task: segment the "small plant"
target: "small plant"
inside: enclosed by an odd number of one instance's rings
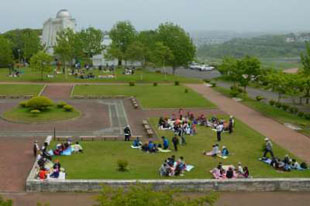
[[[156,70],[155,73],[159,73],[160,75],[161,71],[160,70]]]
[[[212,82],[211,85],[211,87],[214,87],[212,88],[216,87],[216,83],[214,82]]]
[[[36,110],[31,110],[30,113],[34,115],[36,115],[40,113],[40,110],[38,110],[34,109]]]
[[[117,161],[118,169],[119,171],[123,172],[129,170],[127,169],[128,165],[128,161],[126,160],[119,160]]]
[[[210,83],[210,81],[211,80],[207,79],[202,80],[206,83]]]
[[[274,106],[275,102],[274,100],[270,100],[269,103],[271,106]]]
[[[299,112],[298,108],[294,107],[291,107],[289,110],[289,112],[293,114],[297,114]]]
[[[282,104],[282,109],[285,111],[287,111],[289,107],[287,104]]]
[[[261,96],[256,96],[256,100],[259,102],[263,100],[265,98]]]
[[[179,81],[175,81],[174,84],[175,86],[179,86],[180,84],[180,82]]]
[[[73,106],[67,104],[63,106],[64,110],[68,112],[72,112],[73,110]]]
[[[19,103],[19,106],[23,108],[26,108],[27,106],[27,101],[23,101]]]
[[[306,120],[310,120],[310,114],[305,114],[304,117]]]
[[[63,101],[61,101],[57,103],[57,107],[59,108],[63,108],[66,104],[67,106],[67,103]]]
[[[240,94],[238,90],[233,89],[233,90],[230,91],[230,95],[233,97],[236,97]]]
[[[188,89],[185,89],[184,92],[187,93],[189,92]]]
[[[281,108],[282,107],[282,103],[280,102],[276,102],[275,105],[277,108]]]
[[[26,106],[31,109],[34,110],[45,110],[52,106],[53,106],[53,101],[48,98],[44,96],[36,96],[38,97],[34,97],[28,101]]]
[[[298,115],[299,117],[303,118],[305,114],[303,113],[305,112],[299,112]]]
[[[129,86],[135,86],[135,82],[129,82]]]
[[[158,84],[157,82],[153,82],[153,85],[154,87],[159,85]]]

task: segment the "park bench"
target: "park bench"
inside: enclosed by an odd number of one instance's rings
[[[154,134],[152,130],[151,129],[147,129],[149,130],[146,130],[146,132],[149,138],[152,138]]]
[[[147,120],[143,120],[142,123],[143,126],[146,132],[148,137],[151,138],[153,137],[154,133],[152,130],[152,129]]]
[[[134,97],[131,97],[131,101],[135,109],[137,109],[139,107]]]
[[[148,125],[148,124],[147,120],[143,120],[142,123],[143,126]]]

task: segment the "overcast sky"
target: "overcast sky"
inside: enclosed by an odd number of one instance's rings
[[[246,31],[256,32],[301,31],[310,31],[310,0],[0,0],[0,32],[18,28],[41,28],[44,21],[51,17],[55,17],[57,11],[64,8],[69,10],[74,18],[77,20],[78,28],[83,28],[91,26],[105,30],[110,29],[115,22],[122,20],[130,20],[138,30],[156,28],[160,23],[168,21],[177,23],[189,31],[210,30],[219,30],[243,32]]]

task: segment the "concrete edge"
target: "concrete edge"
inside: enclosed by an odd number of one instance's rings
[[[44,85],[40,91],[38,95],[39,96],[41,96],[45,89],[46,89],[47,85],[48,84],[44,84]]]

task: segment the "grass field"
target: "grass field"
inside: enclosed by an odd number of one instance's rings
[[[0,84],[0,95],[38,95],[41,90],[43,87],[43,85],[35,85],[23,84],[25,85],[19,84]]]
[[[177,81],[187,83],[200,83],[201,81],[197,79],[191,78],[187,78],[178,76],[170,75],[166,75],[159,73],[147,71],[146,69],[137,70],[133,75],[123,75],[123,69],[116,69],[115,76],[116,74],[116,78],[110,79],[79,79],[69,75],[67,77],[63,74],[58,74],[53,78],[46,78],[46,73],[43,82],[139,82],[143,83],[148,82],[172,82]],[[36,72],[31,70],[31,68],[24,68],[19,70],[21,71],[21,77],[9,77],[8,74],[9,73],[8,69],[0,69],[0,81],[21,82],[41,82],[41,76],[40,72]],[[97,78],[99,74],[100,75],[107,75],[112,74],[111,72],[105,73],[96,69],[85,73],[93,73]],[[50,73],[53,74],[53,72]]]
[[[209,128],[197,126],[198,134],[194,136],[187,136],[187,146],[179,146],[179,152],[149,154],[135,149],[130,148],[131,142],[113,141],[83,142],[79,143],[84,147],[84,153],[57,157],[67,172],[67,179],[156,179],[163,178],[158,175],[158,170],[164,160],[172,155],[176,155],[177,158],[183,156],[187,164],[196,166],[191,172],[187,173],[182,177],[171,177],[181,179],[188,178],[213,178],[208,171],[216,166],[220,161],[225,165],[236,164],[240,161],[244,166],[248,166],[252,177],[279,177],[283,178],[294,177],[310,177],[310,170],[304,171],[280,172],[257,160],[262,154],[262,146],[264,142],[264,137],[248,127],[240,121],[236,120],[235,132],[232,134],[224,133],[222,142],[220,142],[220,146],[226,145],[232,155],[226,160],[218,158],[208,157],[201,154],[205,150],[210,151],[216,140],[216,133]],[[117,160],[127,160],[129,169],[126,173],[117,171]],[[275,155],[281,158],[288,152],[274,144],[274,151]],[[171,143],[172,132],[168,131],[157,131],[159,136],[165,135]],[[158,119],[150,119],[153,127],[157,124]],[[57,142],[53,142],[53,147]]]
[[[80,116],[80,112],[74,109],[72,112],[67,112],[62,108],[58,108],[54,106],[45,111],[41,111],[40,114],[35,115],[31,114],[28,108],[26,108],[16,107],[4,113],[3,112],[2,118],[6,119],[6,120],[14,122],[31,123],[42,123],[46,122],[63,120],[67,120],[79,117]]]
[[[207,108],[215,108],[215,105],[208,101],[203,97],[197,93],[190,89],[183,86],[166,85],[162,85],[154,86],[149,84],[147,85],[138,85],[134,86],[124,85],[77,85],[74,90],[73,95],[81,95],[86,96],[90,95],[101,96],[113,96],[118,95],[131,96],[135,96],[139,101],[143,107],[148,108],[192,108],[196,107]],[[189,93],[185,93],[185,89],[187,89]]]
[[[263,102],[259,102],[248,97],[242,97],[243,99],[242,103],[255,110],[261,113],[265,116],[273,119],[283,124],[284,123],[290,123],[300,127],[302,130],[298,131],[308,136],[310,136],[310,121],[300,117],[298,115],[292,114],[288,112],[270,105]],[[226,96],[230,97],[230,90],[225,88],[220,87],[216,87],[215,90]]]

